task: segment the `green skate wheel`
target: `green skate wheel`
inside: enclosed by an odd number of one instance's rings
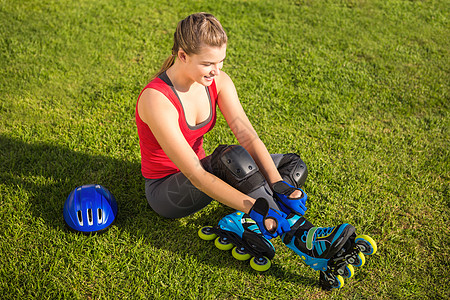
[[[366,255],[372,255],[376,253],[377,251],[377,245],[376,243],[370,236],[366,235],[359,235],[355,238],[355,242],[362,253]]]
[[[243,261],[247,260],[251,258],[251,255],[247,253],[236,247],[234,247],[232,251],[232,256],[236,259],[242,261]]]
[[[359,252],[358,251],[357,257],[351,257],[346,261],[349,263],[354,266],[359,267],[363,266],[365,263],[365,257],[363,253]]]
[[[264,256],[265,257],[257,258],[253,257],[250,261],[250,266],[255,270],[259,272],[263,272],[268,270],[271,266],[271,262],[268,258]]]
[[[228,239],[220,237],[217,237],[215,240],[215,245],[218,249],[223,250],[225,251],[230,250],[233,248],[233,244],[228,241]]]
[[[206,240],[212,240],[216,238],[217,236],[217,235],[211,232],[212,227],[206,226],[199,229],[198,234],[201,239]]]

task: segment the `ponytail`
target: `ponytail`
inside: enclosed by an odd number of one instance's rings
[[[159,71],[152,76],[151,80],[152,80],[158,77],[163,73],[169,69],[174,63],[175,61],[175,55],[170,55],[164,62]]]

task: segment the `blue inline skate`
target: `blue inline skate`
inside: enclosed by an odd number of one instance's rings
[[[320,284],[323,289],[328,290],[335,288],[334,283],[334,276],[340,276],[350,278],[354,276],[354,270],[353,266],[360,267],[365,264],[365,255],[372,255],[376,253],[377,249],[377,244],[369,235],[357,235],[354,232],[347,241],[342,249],[337,252],[329,261],[327,271],[320,271]]]
[[[215,246],[222,250],[232,250],[233,257],[243,261],[251,258],[250,263],[251,267],[258,271],[267,271],[271,266],[271,260],[275,255],[275,250],[271,242],[264,237],[255,222],[249,216],[237,210],[236,212],[226,216],[219,221],[218,226],[213,227],[207,226],[201,228],[198,232],[199,237],[204,240],[211,240],[215,239]]]
[[[287,219],[290,225],[291,230],[283,235],[282,239],[285,244],[302,258],[304,262],[314,270],[320,271],[320,284],[323,289],[328,290],[335,288],[341,288],[344,283],[343,277],[351,278],[355,272],[353,266],[361,267],[365,262],[364,254],[371,255],[377,251],[377,246],[374,240],[366,235],[360,235],[356,236],[355,229],[351,224],[343,224],[333,227],[315,227],[302,216],[306,211],[307,194],[299,188],[297,188],[284,181],[279,181],[273,185],[275,196],[280,208],[288,215]],[[295,190],[300,190],[302,194],[301,198],[290,198],[290,196]]]
[[[373,239],[366,235],[356,235],[354,226],[347,224],[343,224],[333,227],[315,227],[303,217],[293,214],[288,217],[288,220],[291,225],[291,231],[282,236],[282,241],[291,249],[300,256],[305,263],[313,269],[320,272],[320,285],[323,289],[328,290],[335,288],[341,288],[344,284],[344,277],[351,278],[355,272],[353,266],[361,267],[365,262],[364,254],[371,255],[376,252],[377,246]]]

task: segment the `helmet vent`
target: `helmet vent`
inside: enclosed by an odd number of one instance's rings
[[[92,209],[88,209],[87,211],[88,219],[88,223],[89,225],[93,225],[93,218]]]
[[[102,209],[98,208],[97,210],[97,214],[98,224],[101,224],[102,222]]]
[[[77,213],[78,223],[79,221],[80,226],[83,226],[83,219],[81,210],[78,210]]]

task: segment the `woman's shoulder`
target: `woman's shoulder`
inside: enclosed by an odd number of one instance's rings
[[[159,103],[157,102],[167,103],[172,93],[170,86],[164,81],[160,77],[156,77],[151,80],[143,89],[139,97],[139,101],[145,99],[144,102]]]
[[[225,88],[230,88],[228,87],[234,86],[233,82],[231,78],[226,72],[222,71],[221,71],[219,76],[217,76],[215,80],[216,84],[217,91],[219,94],[221,90]]]
[[[147,86],[142,92],[139,98],[138,107],[138,111],[140,116],[143,121],[147,123],[148,119],[157,116],[164,116],[175,115],[177,118],[177,110],[168,98],[166,94],[162,91],[153,87]]]
[[[158,89],[154,87],[146,87],[142,92],[139,99],[140,104],[142,102],[145,106],[150,107],[154,109],[161,108],[173,107],[168,95],[162,90]]]

